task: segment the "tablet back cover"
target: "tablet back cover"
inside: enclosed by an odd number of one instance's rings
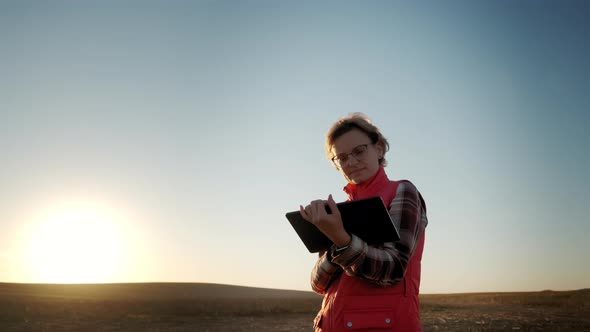
[[[397,229],[391,218],[385,205],[380,197],[376,196],[369,198],[338,203],[337,205],[342,217],[343,225],[348,232],[358,236],[370,245],[380,244],[386,242],[393,242],[399,240],[399,234]],[[286,214],[288,220],[310,253],[326,250],[333,244],[328,238],[312,224],[304,219],[299,211],[293,211]]]

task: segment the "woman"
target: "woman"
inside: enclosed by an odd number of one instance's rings
[[[386,165],[385,154],[390,146],[380,131],[367,117],[360,113],[354,113],[334,123],[326,135],[326,152],[336,169],[340,171],[348,183],[344,188],[350,201],[379,195],[388,207],[392,219],[399,230],[400,240],[375,246],[370,246],[354,234],[350,234],[344,229],[339,211],[331,195],[326,200],[315,200],[305,207],[300,206],[300,211],[304,218],[313,224],[333,242],[333,246],[326,252],[321,253],[312,271],[311,282],[313,291],[324,295],[322,306],[314,322],[315,331],[332,332],[361,330],[380,331],[421,331],[418,296],[419,292],[421,259],[424,243],[424,232],[427,225],[426,207],[421,195],[412,183],[406,180],[390,182],[384,170]],[[331,207],[332,214],[326,213],[325,204]]]

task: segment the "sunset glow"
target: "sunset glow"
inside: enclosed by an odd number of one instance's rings
[[[106,209],[88,204],[77,204],[56,209],[45,215],[35,222],[23,244],[25,255],[24,259],[30,278],[37,282],[62,283],[109,282],[121,274],[122,265],[125,261],[127,252],[121,227],[117,223],[117,217],[109,213]]]

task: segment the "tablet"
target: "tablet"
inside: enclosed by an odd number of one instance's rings
[[[399,233],[389,214],[387,209],[380,196],[374,197],[337,203],[337,206],[341,214],[344,227],[349,233],[354,234],[362,239],[370,245],[375,245],[387,242],[399,241]],[[294,229],[309,252],[313,253],[329,249],[332,243],[323,233],[312,224],[304,219],[299,210],[286,213],[286,217]],[[328,206],[326,211],[330,212]]]

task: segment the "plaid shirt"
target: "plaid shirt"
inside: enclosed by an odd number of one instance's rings
[[[321,294],[325,294],[330,285],[340,276],[343,271],[352,276],[357,276],[376,284],[383,286],[393,285],[401,281],[404,275],[406,268],[420,237],[428,223],[425,203],[415,186],[410,181],[400,181],[395,196],[389,206],[389,213],[399,232],[400,240],[396,242],[389,242],[376,246],[370,246],[356,235],[351,234],[352,240],[348,248],[336,254],[333,247],[328,251],[320,252],[319,257],[312,271],[311,278],[311,285],[314,292]]]

